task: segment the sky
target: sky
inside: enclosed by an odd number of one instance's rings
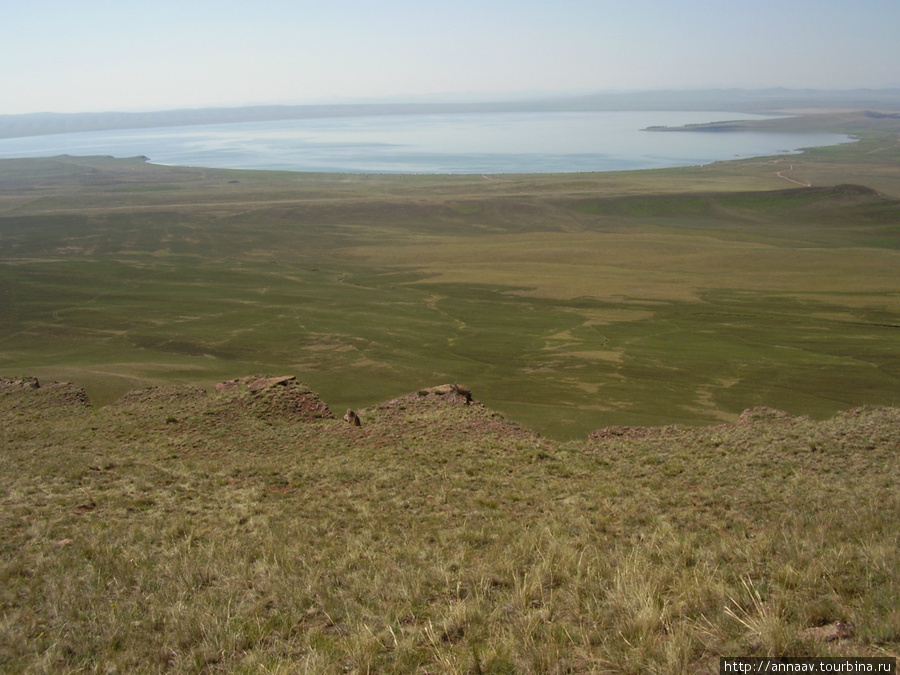
[[[135,111],[241,105],[376,101],[503,99],[523,96],[665,89],[720,88],[847,88],[900,86],[899,0],[124,0],[4,0],[0,20],[0,113]]]

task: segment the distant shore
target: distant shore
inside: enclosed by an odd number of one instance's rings
[[[7,138],[91,131],[338,117],[394,115],[505,112],[651,111],[656,110],[682,111],[717,110],[759,114],[786,114],[799,110],[810,112],[834,112],[840,110],[875,110],[889,113],[900,112],[900,89],[865,89],[845,91],[772,89],[763,90],[714,89],[690,91],[665,91],[601,93],[585,96],[546,98],[529,100],[468,103],[379,103],[307,105],[274,105],[227,107],[137,112],[32,113],[0,116],[0,138]]]

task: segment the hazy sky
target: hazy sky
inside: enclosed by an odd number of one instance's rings
[[[900,86],[900,0],[163,0],[4,0],[0,20],[0,113],[140,110],[265,103],[297,103],[393,97],[406,100],[433,94],[507,95],[524,92],[585,92],[640,89],[771,86],[825,88]]]

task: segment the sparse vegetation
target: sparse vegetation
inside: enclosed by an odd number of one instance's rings
[[[100,410],[87,407],[76,387],[25,387],[5,381],[0,392],[2,530],[0,664],[4,672],[492,672],[713,673],[720,655],[897,655],[900,638],[898,547],[900,412],[885,408],[857,408],[820,423],[756,408],[734,426],[600,429],[589,442],[552,442],[445,388],[425,390],[361,410],[362,426],[301,413],[321,405],[314,392],[295,381],[252,392],[243,386],[207,394],[185,387],[144,390]]]
[[[900,189],[896,119],[849,115],[828,120],[829,129],[860,134],[860,142],[785,160],[752,160],[688,169],[605,175],[470,177],[329,176],[179,169],[104,158],[0,161],[0,428],[0,668],[3,672],[534,673],[715,673],[720,655],[899,655],[900,531],[898,372]],[[360,427],[331,412],[357,410]],[[240,378],[262,372],[299,376]]]

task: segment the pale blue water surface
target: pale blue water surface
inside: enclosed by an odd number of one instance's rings
[[[363,117],[347,117],[104,131],[0,139],[0,158],[74,155],[147,156],[152,163],[216,168],[261,169],[320,172],[452,174],[576,172],[628,170],[707,164],[718,160],[786,154],[805,148],[849,142],[848,136],[824,133],[761,132],[755,131],[664,133],[642,131],[648,126],[674,126],[739,119],[754,119],[760,116],[723,112],[523,112],[392,115]]]

